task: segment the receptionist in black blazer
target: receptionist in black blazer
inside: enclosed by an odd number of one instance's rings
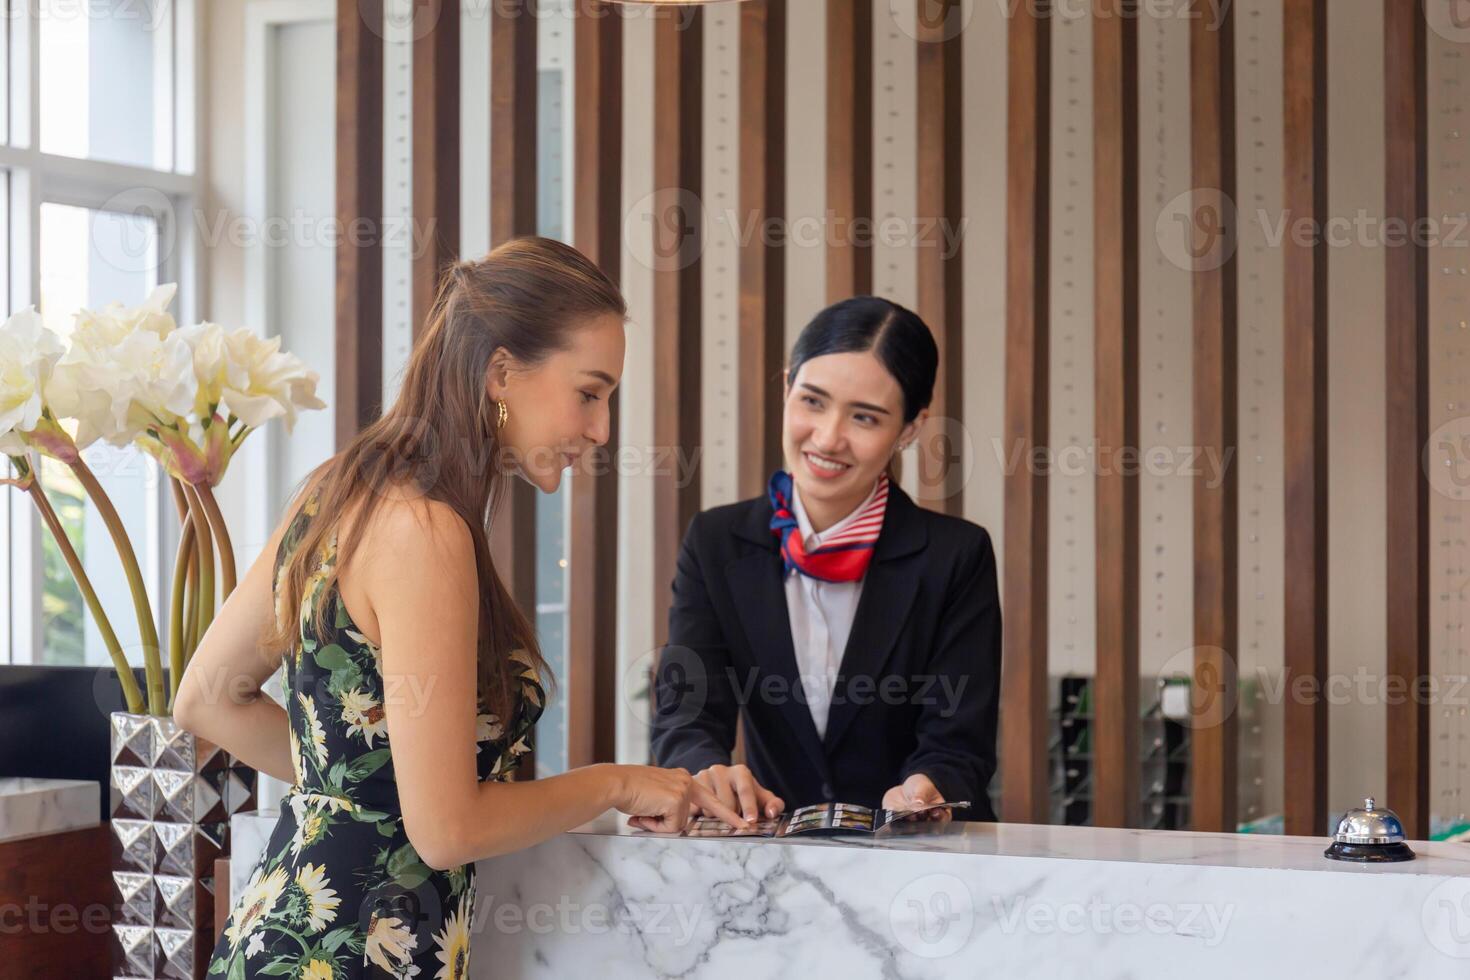
[[[986,789],[995,770],[1001,627],[995,556],[988,533],[976,524],[920,507],[888,476],[891,459],[916,437],[928,414],[939,358],[930,330],[915,313],[879,297],[855,297],[819,312],[795,343],[783,379],[782,470],[772,475],[767,495],[702,512],[690,523],[678,560],[668,634],[656,674],[652,742],[656,764],[686,769],[737,811],[752,819],[817,802],[833,801],[894,808],[918,802],[972,801],[959,818],[996,820]],[[737,716],[743,716],[747,765],[731,766]]]

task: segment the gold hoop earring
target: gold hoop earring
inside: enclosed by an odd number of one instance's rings
[[[503,428],[508,421],[509,417],[508,409],[504,400],[497,400],[498,409],[498,413],[496,425],[497,430]]]

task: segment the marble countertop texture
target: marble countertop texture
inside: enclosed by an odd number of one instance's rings
[[[95,827],[99,825],[101,787],[94,781],[24,777],[0,777],[0,842],[45,834]]]
[[[1470,844],[1414,841],[1415,861],[1390,864],[1350,864],[1323,857],[1327,838],[980,823],[913,826],[898,834],[768,840],[756,838],[690,839],[633,831],[613,812],[526,850],[478,863],[471,978],[787,977],[810,973],[832,978],[1045,977],[1301,977],[1374,975],[1422,978],[1470,976]],[[235,817],[233,877],[241,885],[276,816],[269,812]]]

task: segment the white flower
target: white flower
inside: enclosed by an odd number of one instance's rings
[[[287,873],[279,866],[262,875],[263,868],[257,868],[245,888],[232,916],[232,923],[224,930],[234,948],[238,948],[241,943],[261,926],[274,907],[287,884]]]
[[[314,395],[320,377],[295,355],[280,351],[280,337],[262,338],[248,328],[239,328],[224,336],[224,346],[229,365],[225,371],[220,400],[231,413],[253,429],[276,417],[282,418],[290,432],[300,410],[325,408],[325,403]]]
[[[74,339],[79,333],[105,345],[117,343],[124,337],[141,330],[162,337],[172,333],[176,328],[175,320],[168,310],[177,292],[177,283],[168,283],[156,286],[142,303],[134,307],[128,307],[117,301],[110,303],[100,311],[81,310],[75,316]]]
[[[352,731],[359,732],[364,737],[367,747],[372,748],[373,738],[386,735],[386,720],[383,708],[372,695],[355,687],[341,694],[342,719]]]
[[[396,916],[380,916],[374,913],[370,921],[365,950],[366,959],[388,972],[396,974],[413,953],[415,942],[413,934]]]
[[[64,350],[61,340],[42,324],[41,318],[34,307],[27,307],[8,318],[0,328],[0,451],[13,455],[22,455],[27,449],[21,435],[34,429],[40,421],[44,406],[44,394],[54,367]]]
[[[322,932],[336,917],[336,911],[340,901],[334,889],[328,887],[330,883],[324,873],[325,869],[321,866],[308,863],[299,870],[295,880],[306,899],[308,924],[313,932]]]
[[[100,311],[81,310],[76,315],[68,349],[58,363],[46,394],[55,415],[77,419],[76,441],[83,448],[100,437],[117,446],[127,445],[153,419],[167,425],[192,411],[197,384],[192,367],[193,354],[186,341],[177,334],[174,319],[166,310],[177,288],[171,283],[156,288],[142,305],[130,308],[114,302]]]
[[[315,706],[314,701],[310,696],[303,694],[298,694],[298,698],[306,716],[313,752],[319,767],[325,767],[327,763],[326,756],[326,735]]]
[[[467,907],[473,895],[468,891],[461,897],[459,907],[446,918],[443,929],[433,937],[439,948],[434,955],[443,963],[436,975],[436,980],[463,980],[468,974],[470,951],[469,921],[471,912]]]
[[[218,324],[205,321],[198,324],[183,328],[179,332],[191,349],[195,377],[198,383],[194,413],[197,418],[207,418],[221,402],[224,390],[228,387],[239,387],[248,384],[248,374],[231,359],[226,343],[226,331]]]

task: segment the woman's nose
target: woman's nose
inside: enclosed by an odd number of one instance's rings
[[[831,419],[820,423],[813,429],[813,444],[819,450],[825,452],[834,452],[840,449],[844,441],[844,437],[841,420]]]
[[[586,433],[586,437],[596,445],[605,445],[610,439],[610,411],[605,400],[595,414],[591,428]]]

